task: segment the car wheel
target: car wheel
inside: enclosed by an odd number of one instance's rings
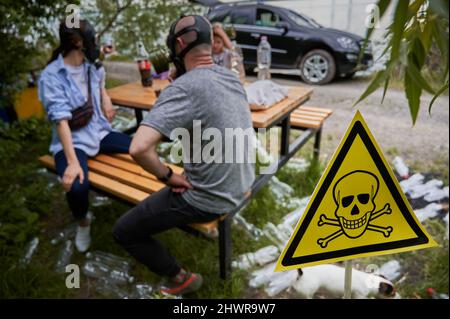
[[[305,54],[300,63],[300,71],[302,79],[307,83],[310,84],[322,85],[328,83],[334,79],[336,72],[336,65],[333,56],[328,52],[324,50],[320,49],[315,49]]]

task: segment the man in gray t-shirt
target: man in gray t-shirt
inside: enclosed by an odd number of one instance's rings
[[[163,293],[182,294],[198,289],[202,283],[202,277],[198,274],[188,272],[179,266],[173,256],[158,242],[151,235],[173,228],[190,224],[215,220],[222,214],[232,211],[242,202],[253,184],[255,177],[252,122],[245,92],[239,80],[232,72],[213,63],[211,53],[211,26],[205,18],[198,16],[182,17],[172,25],[167,42],[177,69],[178,78],[161,93],[156,104],[141,124],[132,142],[130,153],[137,163],[168,186],[144,200],[117,221],[113,231],[114,238],[133,256],[152,271],[170,279],[160,288]],[[184,175],[177,174],[161,162],[156,151],[157,145],[164,137],[172,139],[180,137],[183,145],[183,157]]]

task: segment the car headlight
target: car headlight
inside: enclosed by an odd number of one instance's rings
[[[337,41],[342,48],[353,51],[358,52],[359,52],[360,49],[356,41],[348,37],[339,37],[337,40]]]

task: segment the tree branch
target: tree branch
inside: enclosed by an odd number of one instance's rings
[[[98,39],[102,39],[100,38],[111,28],[113,24],[117,19],[120,14],[130,6],[133,0],[128,0],[121,8],[118,4],[118,1],[117,4],[118,6],[116,11],[112,18],[110,19],[106,25],[98,34]]]

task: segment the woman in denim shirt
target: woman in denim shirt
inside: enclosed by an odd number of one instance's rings
[[[49,119],[53,124],[50,152],[54,155],[57,173],[61,177],[63,186],[69,206],[75,219],[79,222],[75,243],[78,250],[83,253],[90,247],[90,219],[88,215],[88,192],[89,188],[87,159],[101,152],[108,153],[128,153],[131,140],[129,136],[112,130],[110,123],[114,116],[114,110],[105,89],[101,84],[104,73],[101,66],[95,63],[98,59],[99,51],[95,42],[95,32],[92,26],[85,20],[80,20],[80,27],[67,27],[65,21],[61,22],[59,30],[60,45],[53,53],[52,57],[40,77],[38,84],[39,97],[46,110]],[[74,128],[71,121],[75,109],[89,104],[93,109],[92,118],[83,126]],[[88,83],[90,77],[90,95]]]

